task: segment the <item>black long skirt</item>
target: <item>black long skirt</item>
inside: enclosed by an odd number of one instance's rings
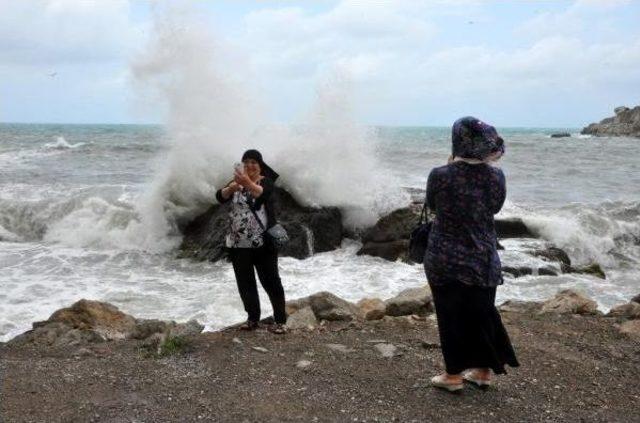
[[[431,285],[439,331],[441,346],[447,374],[457,374],[469,368],[488,368],[498,375],[506,373],[504,365],[515,367],[519,366],[514,350],[495,304],[496,288],[483,287],[466,285],[456,281],[449,281],[442,285]]]

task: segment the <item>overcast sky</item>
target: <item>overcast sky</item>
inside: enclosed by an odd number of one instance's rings
[[[612,114],[614,106],[640,104],[640,1],[598,0],[558,1],[473,1],[469,0],[433,1],[235,1],[199,2],[189,8],[210,31],[215,43],[234,53],[224,57],[246,71],[245,78],[250,79],[251,93],[268,106],[273,122],[294,122],[301,112],[308,109],[319,82],[336,67],[350,73],[360,123],[380,125],[448,125],[459,116],[472,114],[500,126],[580,127]],[[0,122],[118,123],[162,122],[161,114],[148,107],[141,111],[133,87],[130,65],[144,55],[154,34],[153,23],[156,8],[152,2],[116,0],[0,0]]]

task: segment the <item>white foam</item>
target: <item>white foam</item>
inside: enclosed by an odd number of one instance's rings
[[[47,143],[44,146],[45,149],[59,150],[74,149],[86,144],[82,142],[74,144],[69,144],[63,136],[57,136],[55,142]]]
[[[192,218],[213,203],[215,190],[232,179],[232,165],[239,160],[243,151],[249,148],[260,148],[265,158],[281,175],[280,183],[290,190],[303,204],[337,206],[345,210],[347,225],[358,226],[373,223],[378,216],[410,200],[375,158],[374,145],[375,135],[355,124],[347,75],[338,71],[319,86],[317,99],[310,112],[294,127],[266,125],[257,90],[251,90],[251,76],[244,71],[236,55],[232,54],[201,25],[182,14],[156,17],[154,38],[148,51],[135,62],[132,68],[138,87],[166,106],[166,117],[171,148],[140,208],[140,218],[143,223],[149,213],[154,214],[156,221],[160,222],[159,209],[165,215],[165,225],[152,225],[166,234],[171,234],[174,222]]]
[[[1,225],[0,226],[0,241],[3,242],[18,242],[22,241],[22,237],[19,236],[11,232],[6,229]]]

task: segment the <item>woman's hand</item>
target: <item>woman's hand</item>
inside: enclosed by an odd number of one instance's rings
[[[242,187],[248,188],[249,187],[253,184],[253,182],[246,173],[236,171],[234,174],[234,182]]]
[[[229,199],[234,193],[241,190],[242,186],[238,184],[234,181],[230,182],[225,188],[223,188],[221,193],[223,198],[225,199]]]

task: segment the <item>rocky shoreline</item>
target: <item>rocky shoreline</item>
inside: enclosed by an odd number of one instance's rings
[[[272,335],[263,329],[247,334],[234,326],[206,334],[197,322],[181,323],[136,319],[108,304],[84,300],[54,313],[47,321],[34,323],[33,329],[0,346],[0,368],[2,379],[0,414],[2,421],[425,421],[629,421],[632,404],[640,402],[640,295],[602,315],[594,301],[574,291],[562,291],[545,302],[508,301],[499,307],[523,366],[498,379],[496,386],[485,393],[469,387],[459,396],[438,392],[427,385],[429,376],[442,370],[436,322],[429,290],[427,286],[408,289],[389,299],[366,298],[354,304],[325,291],[287,303],[290,332],[283,336]]]
[[[621,106],[614,109],[615,116],[603,119],[598,123],[593,123],[582,129],[581,133],[584,134],[599,136],[623,136],[640,137],[640,105],[630,109],[625,106]]]

